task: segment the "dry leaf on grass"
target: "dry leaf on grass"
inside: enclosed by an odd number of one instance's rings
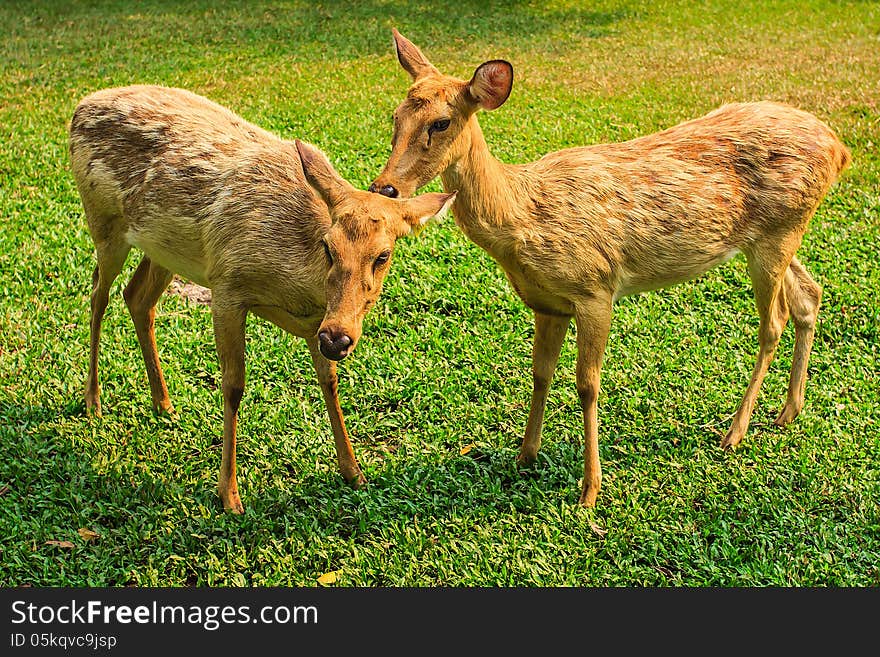
[[[79,528],[77,531],[84,541],[88,542],[98,538],[99,534],[90,529],[86,528]]]
[[[323,574],[317,578],[318,583],[325,585],[333,584],[337,582],[339,577],[343,572],[341,569],[336,571],[331,571]]]
[[[47,545],[54,546],[62,548],[71,549],[75,547],[73,543],[69,541],[48,540],[43,544]]]
[[[594,522],[590,522],[590,527],[593,532],[598,536],[602,538],[608,533],[606,529],[602,528],[601,526]]]
[[[465,455],[471,451],[474,447],[474,443],[470,443],[460,449],[460,455]]]

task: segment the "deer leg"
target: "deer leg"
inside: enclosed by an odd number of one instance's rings
[[[245,377],[245,323],[247,311],[242,308],[224,306],[218,299],[215,291],[212,307],[212,314],[216,345],[222,372],[222,392],[224,403],[224,422],[222,456],[219,476],[218,491],[225,509],[237,514],[244,513],[237,485],[236,471],[237,416],[244,389]]]
[[[760,318],[759,333],[759,353],[746,392],[734,417],[730,428],[721,443],[722,448],[732,448],[740,443],[747,429],[759,390],[776,350],[783,329],[787,321],[789,312],[783,285],[784,278],[791,257],[779,258],[780,250],[779,246],[767,250],[768,256],[758,251],[747,253],[749,272],[753,286],[757,309]]]
[[[541,441],[542,426],[549,389],[558,360],[561,348],[571,320],[568,316],[560,317],[535,312],[535,331],[532,357],[533,371],[533,389],[528,420],[523,441],[516,461],[521,465],[529,465],[536,460]]]
[[[338,398],[338,381],[335,362],[327,359],[320,352],[318,338],[313,337],[306,339],[328,413],[334,438],[339,470],[343,477],[355,490],[365,484],[366,480],[358,464],[346,429],[343,415]]]
[[[97,417],[101,417],[100,388],[98,376],[99,345],[102,320],[108,304],[110,287],[121,271],[131,247],[126,242],[96,242],[96,250],[98,263],[93,272],[92,290],[90,300],[90,346],[89,369],[85,392],[86,412]]]
[[[145,364],[151,391],[153,409],[160,413],[173,411],[163,374],[158,354],[154,330],[155,305],[174,275],[145,256],[142,260],[123,293],[133,321]]]
[[[600,376],[603,357],[610,329],[612,301],[609,296],[592,296],[588,301],[576,304],[576,319],[578,353],[576,375],[576,383],[582,409],[584,436],[584,474],[579,504],[588,507],[594,507],[601,484],[601,468],[598,449],[598,409],[597,404],[600,385]]]
[[[795,342],[787,400],[775,422],[779,426],[784,426],[798,415],[803,406],[808,362],[814,337],[816,322],[822,294],[822,289],[812,278],[795,256],[791,262],[784,277],[785,295],[789,310],[795,329]]]

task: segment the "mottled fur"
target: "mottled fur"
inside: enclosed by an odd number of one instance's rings
[[[796,344],[788,399],[776,423],[785,424],[802,408],[805,375],[822,290],[794,257],[813,212],[849,161],[849,151],[823,122],[803,111],[773,102],[728,104],[702,117],[632,141],[564,149],[527,164],[507,165],[491,157],[476,117],[477,110],[500,107],[511,91],[513,70],[509,63],[497,59],[479,66],[469,82],[441,74],[413,44],[394,30],[398,59],[414,80],[406,98],[396,110],[391,156],[371,189],[407,197],[439,174],[445,187],[459,192],[453,208],[456,224],[502,266],[516,292],[535,313],[534,390],[530,415],[519,459],[524,464],[536,459],[547,392],[569,320],[574,316],[578,330],[577,384],[583,407],[585,434],[585,474],[580,502],[593,506],[600,484],[596,402],[602,358],[615,298],[691,280],[740,252],[746,255],[761,320],[759,357],[750,384],[723,444],[726,448],[738,444],[746,430],[756,396],[789,313],[796,327]],[[428,129],[439,120],[449,120],[449,129],[428,135]]]
[[[157,86],[140,85],[99,91],[80,101],[70,125],[70,159],[99,261],[93,276],[90,363],[86,392],[87,409],[99,415],[98,350],[100,328],[111,285],[120,272],[132,245],[145,254],[124,294],[144,356],[155,409],[169,412],[171,405],[158,357],[153,327],[156,303],[175,272],[211,289],[215,338],[222,369],[224,404],[224,442],[219,489],[225,508],[242,512],[235,475],[236,418],[244,387],[245,317],[250,311],[307,341],[329,413],[341,474],[356,486],[365,481],[352,451],[337,396],[336,361],[352,352],[361,334],[363,317],[379,295],[396,239],[447,207],[455,195],[430,193],[408,201],[396,201],[354,189],[337,174],[321,152],[303,142],[282,140],[207,99],[184,90]]]

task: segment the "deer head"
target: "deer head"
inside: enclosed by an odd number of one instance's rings
[[[446,213],[457,194],[429,193],[410,199],[394,199],[356,189],[339,175],[322,152],[313,146],[297,140],[296,145],[307,180],[327,205],[332,223],[323,240],[325,255],[329,269],[326,281],[326,313],[318,331],[321,353],[331,360],[341,360],[353,351],[362,333],[362,321],[380,295],[383,281],[388,272],[397,239],[418,230],[431,219]]]
[[[501,106],[507,99],[512,89],[513,69],[511,64],[502,60],[487,61],[478,67],[469,81],[443,75],[427,59],[418,48],[394,29],[394,43],[399,62],[413,79],[405,99],[394,111],[394,124],[391,155],[382,173],[370,186],[370,190],[391,198],[408,197],[461,158],[469,151],[471,134],[469,128],[472,118],[479,109],[492,110]]]

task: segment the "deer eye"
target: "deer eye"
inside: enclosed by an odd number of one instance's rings
[[[449,127],[450,123],[450,119],[442,119],[436,121],[432,123],[428,130],[429,134],[435,132],[440,132],[444,131]]]
[[[378,267],[387,263],[391,255],[390,251],[384,251],[377,256],[374,262],[374,268]]]

